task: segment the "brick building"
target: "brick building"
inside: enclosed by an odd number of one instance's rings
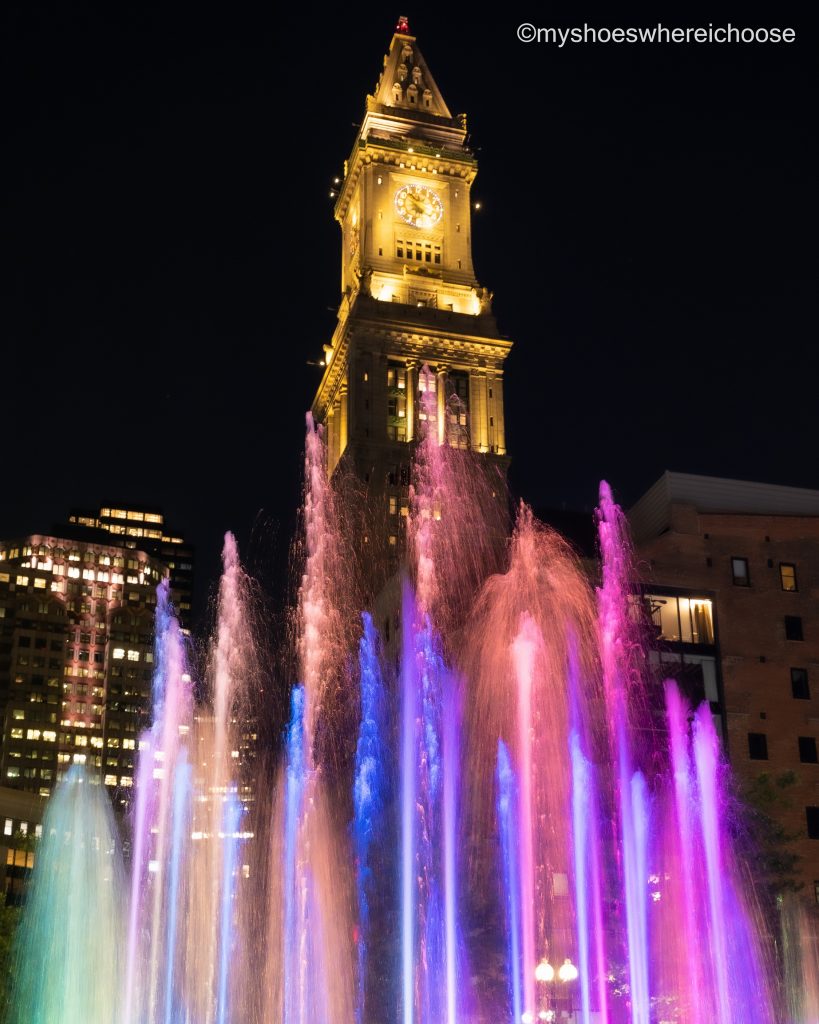
[[[747,779],[766,773],[773,777],[792,771],[797,780],[778,816],[787,829],[799,835],[792,847],[801,857],[800,869],[806,893],[819,897],[819,558],[819,491],[667,472],[638,501],[628,513],[647,598],[660,643],[656,656],[672,674],[680,677],[693,698],[709,698],[735,772]]]

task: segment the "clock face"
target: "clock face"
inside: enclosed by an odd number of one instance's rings
[[[423,228],[431,228],[440,221],[443,214],[443,204],[439,195],[429,187],[410,184],[399,189],[395,196],[395,207],[398,214],[406,223],[414,227]]]

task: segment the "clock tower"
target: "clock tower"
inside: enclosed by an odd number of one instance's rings
[[[476,280],[471,254],[471,190],[478,162],[468,147],[465,115],[452,115],[403,17],[392,39],[378,83],[366,102],[364,117],[337,190],[334,214],[342,229],[341,299],[337,326],[325,352],[325,369],[312,406],[314,418],[325,426],[329,475],[350,474],[366,497],[369,525],[366,540],[396,560],[402,550],[412,449],[423,428],[436,430],[439,443],[484,454],[489,466],[504,474],[507,463],[503,399],[503,364],[512,343],[499,335],[491,307],[491,293]],[[428,394],[422,402],[421,392],[435,391],[435,402]]]

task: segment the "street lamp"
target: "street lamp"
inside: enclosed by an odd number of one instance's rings
[[[536,965],[534,973],[536,982],[546,985],[550,984],[554,986],[552,994],[552,1006],[540,1010],[537,1015],[537,1021],[552,1022],[556,1020],[557,1015],[555,1007],[558,1003],[557,990],[557,980],[565,984],[575,981],[578,977],[579,973],[577,968],[568,957],[563,962],[556,972],[554,968],[545,957]],[[522,1015],[522,1024],[534,1024],[535,1020],[534,1014],[528,1011]]]
[[[555,971],[551,964],[545,958],[535,967],[535,980],[542,983],[551,983],[554,979]]]
[[[566,958],[560,968],[559,967],[558,975],[561,981],[565,983],[573,981],[578,978],[578,969],[572,963],[570,959]]]

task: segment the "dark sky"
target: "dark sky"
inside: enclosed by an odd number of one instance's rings
[[[54,9],[29,3],[5,9],[2,27],[5,270],[0,304],[5,351],[0,398],[4,431],[0,536],[50,527],[73,505],[93,505],[107,497],[155,503],[198,544],[203,588],[215,576],[221,533],[230,528],[261,568],[286,549],[299,494],[303,419],[321,371],[308,365],[332,333],[339,294],[339,231],[332,218],[328,184],[342,167],[400,9],[358,7],[330,19],[306,4],[275,15],[273,5],[122,5]],[[816,317],[815,27],[793,6],[712,8],[704,15],[665,15],[665,24],[791,25],[798,40],[789,46],[528,46],[516,41],[516,25],[640,25],[656,23],[658,9],[574,4],[464,20],[439,11],[411,17],[411,26],[451,109],[466,110],[481,169],[473,193],[484,204],[474,226],[476,269],[493,291],[501,330],[516,342],[507,366],[507,418],[514,490],[537,505],[593,508],[598,478],[607,477],[627,505],[666,468],[818,487]]]

